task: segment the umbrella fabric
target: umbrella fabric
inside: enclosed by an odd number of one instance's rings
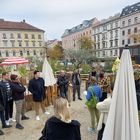
[[[56,79],[54,77],[53,71],[51,67],[46,58],[44,60],[42,71],[42,76],[45,82],[45,86],[52,86],[56,83]]]
[[[129,50],[124,50],[121,57],[121,60],[118,71],[117,70],[117,75],[113,92],[113,95],[110,109],[109,113],[108,118],[103,136],[103,140],[139,140],[140,138],[140,131],[138,117],[138,113],[136,97],[136,92],[135,87],[133,70],[130,53]]]
[[[21,64],[28,63],[29,61],[24,58],[18,57],[10,57],[6,59],[0,64],[1,66],[4,65],[8,65]]]

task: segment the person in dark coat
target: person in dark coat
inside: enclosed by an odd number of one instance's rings
[[[0,85],[0,116],[2,124],[2,127],[6,127],[4,126],[10,127],[8,126],[7,126],[5,122],[4,111],[5,102],[4,101],[4,96],[3,89],[1,88],[3,88],[1,84]],[[0,131],[0,135],[4,135],[4,133],[1,129]]]
[[[79,73],[78,69],[74,71],[72,75],[72,79],[73,93],[73,101],[75,101],[75,96],[77,90],[78,95],[78,99],[81,100],[82,100],[80,93],[80,89],[81,81],[80,73]]]
[[[80,123],[76,120],[71,120],[71,119],[68,107],[68,101],[66,99],[62,98],[59,98],[55,100],[54,107],[54,113],[56,114],[49,119],[48,119],[43,130],[42,131],[42,135],[39,140],[81,140],[80,127]]]
[[[22,120],[28,120],[29,118],[25,116],[25,109],[24,102],[25,104],[24,99],[24,93],[26,90],[25,88],[21,83],[18,76],[19,75],[11,74],[10,79],[11,77],[11,84],[10,84],[12,92],[12,96],[16,106],[16,127],[17,129],[21,129],[25,128],[20,124],[20,116]]]
[[[69,82],[66,76],[64,71],[62,70],[58,78],[57,83],[60,93],[60,96],[64,98],[68,99],[68,95],[67,94]]]
[[[6,124],[9,125],[9,122],[14,121],[16,121],[12,118],[13,116],[13,102],[12,93],[10,85],[10,78],[8,73],[7,72],[3,72],[2,75],[2,80],[0,82],[1,83],[3,87],[3,91],[5,95],[5,116]]]
[[[43,113],[47,114],[45,115],[51,114],[45,110],[45,97],[46,99],[45,90],[45,83],[43,79],[43,78],[40,77],[40,72],[36,70],[34,72],[34,78],[29,81],[29,85],[28,90],[32,93],[34,104],[35,102],[35,104],[36,120],[40,120],[39,115],[39,107],[41,104],[41,108],[43,112]]]

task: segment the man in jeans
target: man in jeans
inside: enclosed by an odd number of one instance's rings
[[[41,108],[44,114],[45,113],[46,115],[51,114],[45,110],[45,97],[46,99],[45,90],[45,86],[43,78],[40,77],[40,72],[36,70],[34,72],[34,78],[29,81],[29,86],[28,90],[32,93],[33,96],[33,100],[35,104],[36,120],[40,120],[39,115],[39,107],[41,104]]]
[[[3,87],[3,90],[2,88],[5,98],[4,97],[5,103],[5,116],[6,124],[9,125],[9,121],[16,121],[12,118],[13,114],[13,101],[12,94],[10,86],[9,74],[7,72],[3,72],[2,74],[2,78],[1,82],[0,82]]]
[[[16,75],[12,74],[11,77],[11,81],[12,79],[11,85],[13,100],[15,101],[16,107],[16,124],[17,122],[16,127],[17,129],[21,129],[25,128],[20,124],[20,116],[22,120],[26,120],[29,119],[29,118],[25,116],[24,100],[24,93],[26,89],[25,88],[20,82],[19,77]],[[22,114],[22,118],[21,116]]]

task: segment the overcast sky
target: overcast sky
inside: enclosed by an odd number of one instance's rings
[[[56,39],[54,38],[60,39],[65,30],[65,29],[70,28],[79,24],[84,20],[89,19],[96,17],[99,19],[108,18],[109,16],[113,16],[116,12],[117,13],[121,12],[122,8],[126,7],[127,5],[131,5],[140,1],[140,0],[0,0],[0,18],[4,18],[6,20],[17,21],[21,21],[25,19],[27,23],[42,29],[45,30],[45,39]]]

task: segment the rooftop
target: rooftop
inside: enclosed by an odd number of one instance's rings
[[[121,17],[126,16],[130,14],[135,13],[139,11],[140,11],[140,2],[136,3],[132,5],[128,6],[124,8],[123,9],[121,15]]]
[[[9,30],[7,29],[12,30],[26,30],[39,31],[44,32],[44,30],[40,29],[29,24],[24,21],[26,20],[24,20],[20,22],[6,21],[4,19],[0,19],[0,29],[4,29]]]
[[[71,34],[82,30],[86,28],[91,27],[94,20],[96,20],[96,18],[94,18],[90,20],[85,20],[81,23],[83,24],[80,24],[70,29],[66,29],[63,35],[61,36],[64,37]]]

